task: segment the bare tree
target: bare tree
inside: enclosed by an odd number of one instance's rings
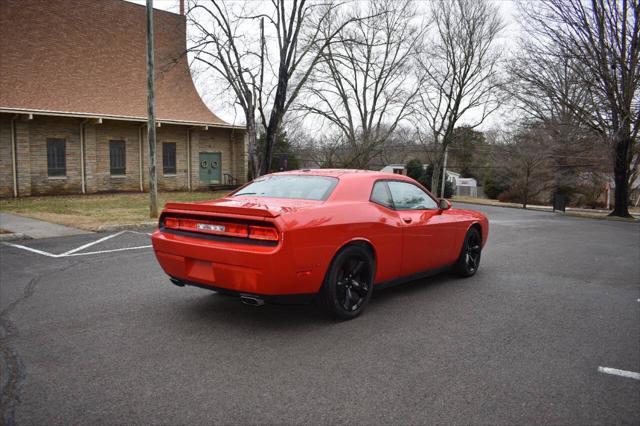
[[[442,2],[432,2],[430,9],[435,26],[432,37],[419,63],[426,76],[419,98],[421,103],[416,119],[420,140],[430,151],[434,146],[438,148],[438,153],[433,164],[434,171],[432,181],[434,192],[438,189],[444,153],[451,142],[454,129],[464,121],[465,126],[472,129],[481,124],[500,104],[498,89],[501,83],[499,76],[499,63],[500,55],[495,45],[496,39],[503,26],[497,7],[484,0],[454,0]]]
[[[578,105],[582,108],[586,108],[589,101],[587,88],[581,83],[582,78],[578,73],[575,66],[567,56],[550,56],[540,52],[537,45],[528,38],[521,41],[518,46],[517,53],[508,66],[509,82],[504,88],[509,92],[514,108],[522,113],[526,121],[551,122],[579,125],[576,115],[567,105]]]
[[[304,0],[273,0],[269,3],[245,2],[238,3],[212,0],[192,0],[188,15],[197,32],[192,50],[195,54],[195,60],[208,66],[229,85],[245,115],[250,158],[254,175],[266,174],[270,168],[273,146],[285,115],[297,97],[323,53],[349,21],[340,21],[339,5],[332,2],[308,2]],[[260,127],[266,132],[263,152],[257,153],[257,134]],[[325,24],[331,17],[331,25]]]
[[[571,67],[581,89],[585,91],[586,100],[582,97],[558,97],[565,107],[583,123],[601,134],[606,141],[610,143],[614,154],[615,208],[611,215],[629,217],[628,206],[630,178],[634,176],[637,165],[634,155],[640,123],[640,106],[638,100],[638,91],[640,79],[640,9],[638,0],[544,0],[533,4],[524,4],[522,8],[525,24],[534,40],[529,50],[542,60],[559,58]],[[545,87],[551,93],[556,93],[557,89],[553,87]]]
[[[383,0],[372,2],[354,4],[353,24],[336,37],[336,43],[328,46],[321,55],[318,65],[306,90],[308,95],[298,108],[322,119],[340,133],[341,166],[367,169],[371,160],[381,154],[381,148],[390,138],[398,126],[412,111],[412,104],[418,91],[420,81],[415,78],[414,61],[423,33],[423,27],[413,22],[416,11],[412,0],[397,1]],[[334,29],[328,24],[323,37],[328,38]]]
[[[508,193],[518,198],[524,208],[526,208],[531,199],[540,195],[552,187],[553,183],[553,163],[552,158],[546,155],[550,139],[538,128],[521,129],[521,130],[511,136],[509,141],[494,153],[498,156],[493,160],[502,166],[501,173],[504,173],[510,188]]]

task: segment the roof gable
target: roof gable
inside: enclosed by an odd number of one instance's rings
[[[145,7],[120,0],[2,0],[0,11],[0,37],[3,47],[0,63],[0,109],[35,111],[143,119],[147,117],[146,59],[146,32]],[[158,120],[215,125],[227,125],[206,107],[196,90],[191,77],[186,55],[186,24],[184,16],[154,9],[154,29],[156,76],[156,112]]]

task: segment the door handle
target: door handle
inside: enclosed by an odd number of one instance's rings
[[[410,223],[412,222],[412,218],[410,217],[403,217],[402,220],[406,223]]]

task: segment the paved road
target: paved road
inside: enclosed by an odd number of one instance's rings
[[[28,424],[104,423],[108,424],[317,423],[602,424],[640,424],[640,380],[599,373],[598,366],[640,372],[640,225],[556,216],[549,213],[475,206],[489,215],[493,227],[478,275],[467,280],[444,275],[376,293],[366,313],[354,321],[338,323],[326,319],[318,309],[306,306],[253,308],[197,288],[178,288],[169,284],[148,248],[103,252],[149,244],[145,234],[123,233],[69,256],[51,257],[8,246],[0,246],[0,355],[4,358],[2,409],[5,423]],[[54,255],[74,250],[100,236],[80,236],[25,242],[29,246]]]

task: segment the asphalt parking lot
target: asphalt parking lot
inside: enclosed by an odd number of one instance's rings
[[[152,254],[147,233],[94,234],[18,243],[32,250],[0,244],[0,314],[1,406],[4,423],[21,425],[64,424],[346,423],[365,424],[640,424],[640,380],[598,372],[599,366],[640,373],[640,224],[562,217],[550,213],[465,205],[488,214],[492,227],[478,275],[465,280],[446,274],[378,292],[362,317],[346,322],[333,322],[314,306],[266,306],[255,308],[198,288],[179,288],[170,284]]]

